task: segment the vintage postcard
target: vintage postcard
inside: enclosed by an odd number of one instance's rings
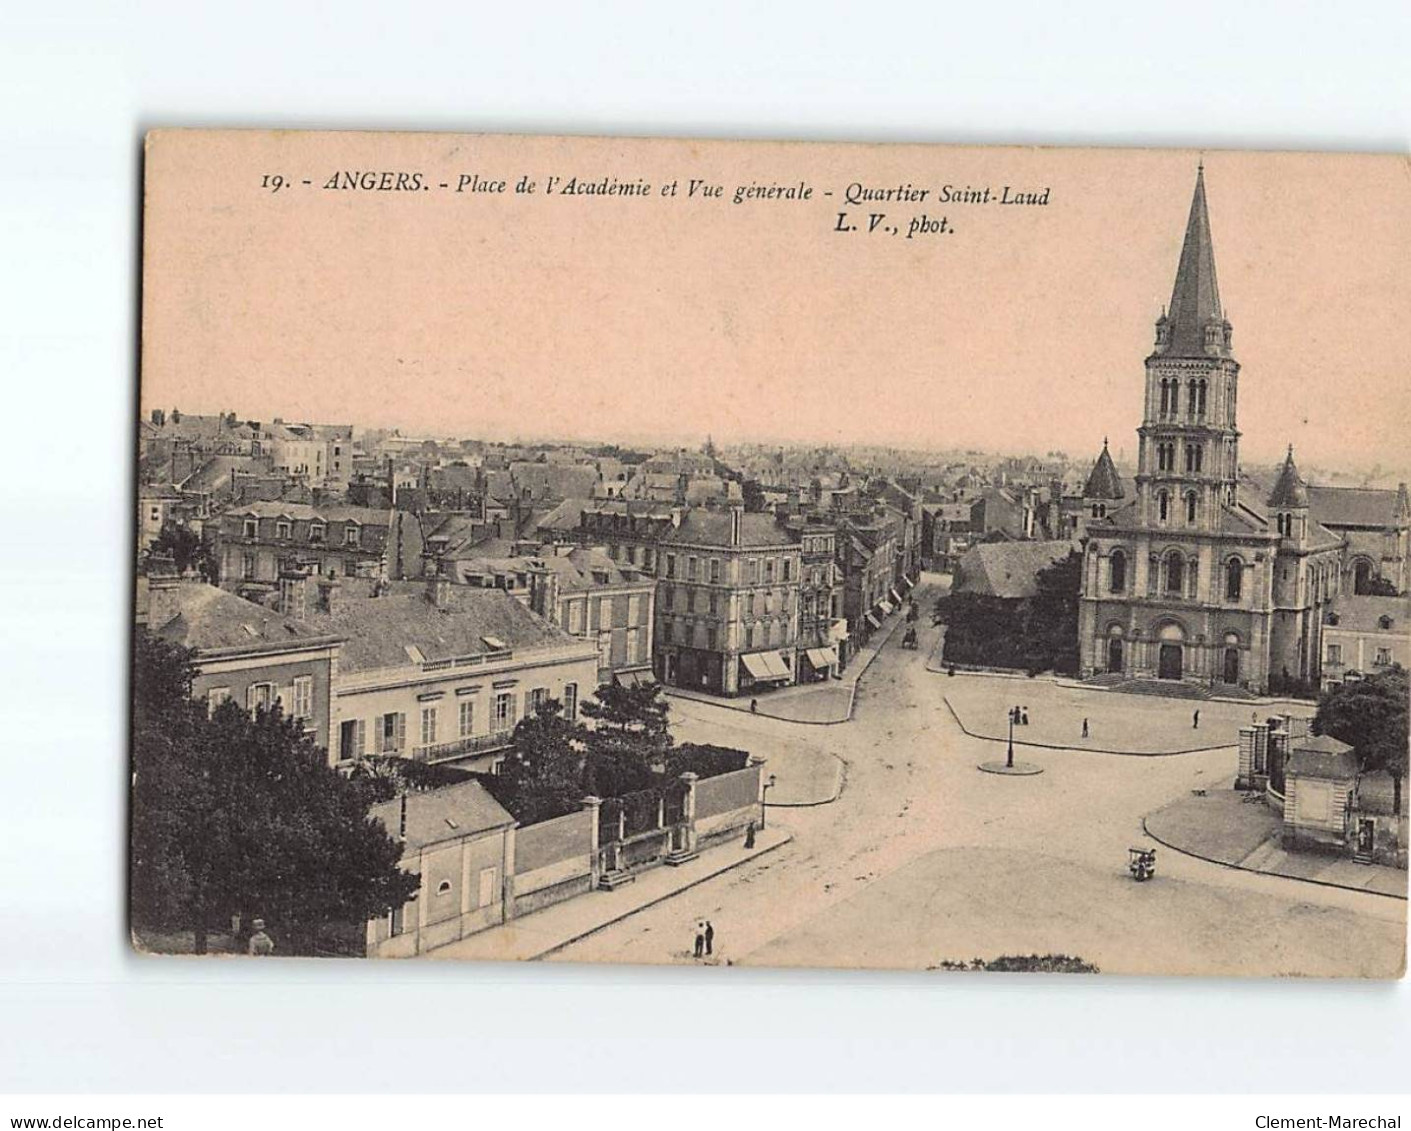
[[[1406,966],[1411,545],[1411,178],[1403,155],[990,148],[406,134],[158,130],[146,139],[137,493],[130,917],[141,952],[1397,979]]]

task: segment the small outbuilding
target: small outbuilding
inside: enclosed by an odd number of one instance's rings
[[[1358,781],[1359,767],[1352,746],[1329,736],[1320,735],[1295,738],[1285,769],[1284,841],[1287,846],[1320,846],[1339,849],[1345,848],[1349,840],[1351,815]]]

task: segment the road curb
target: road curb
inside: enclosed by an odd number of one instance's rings
[[[1167,757],[1236,749],[1238,744],[1228,743],[1169,751],[1157,751],[1151,752],[1115,750],[1106,748],[1067,746],[1014,738],[1014,745],[1073,753],[1093,753],[1113,756],[1149,758],[1154,757]],[[966,727],[947,697],[943,695],[943,701],[960,730],[970,738],[999,743],[1007,743],[1008,739],[1004,737],[994,737],[972,731]]]
[[[1288,875],[1284,873],[1265,871],[1222,860],[1180,847],[1165,840],[1150,831],[1146,821],[1149,814],[1142,817],[1143,834],[1163,847],[1179,854],[1240,872],[1280,879],[1380,897],[1407,901],[1407,896],[1318,879]]]
[[[790,833],[783,840],[744,859],[697,878],[690,883],[617,915],[533,955],[522,958],[515,961],[537,961],[563,950],[579,941],[689,890],[740,866],[762,858],[792,842],[793,837]]]

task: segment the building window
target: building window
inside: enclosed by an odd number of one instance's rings
[[[1196,520],[1198,503],[1197,496],[1193,491],[1186,494],[1186,522],[1192,525]]]
[[[533,689],[530,693],[530,716],[537,715],[540,709],[549,699],[549,689],[544,687],[541,687]]]
[[[1168,520],[1169,506],[1169,496],[1164,490],[1159,492],[1157,496],[1158,510],[1158,517],[1160,522],[1164,523]]]
[[[421,708],[420,720],[421,746],[433,746],[437,741],[438,708],[434,706]]]
[[[709,611],[712,615],[717,615],[719,610],[719,605],[718,594],[712,592],[709,596],[708,605]]]
[[[385,713],[381,718],[381,725],[379,731],[379,753],[399,753],[403,748],[405,740],[405,714],[400,712]]]
[[[1340,644],[1330,644],[1326,645],[1326,663],[1330,665],[1340,665],[1342,662],[1342,649]]]
[[[439,882],[436,891],[437,896],[449,894],[452,889],[452,885],[449,879],[444,879]]]
[[[564,716],[570,723],[576,720],[578,708],[578,686],[576,682],[565,683],[563,695],[563,710]]]
[[[748,563],[746,582],[751,585],[758,584],[759,578],[759,560],[751,558]]]
[[[1376,666],[1389,666],[1392,662],[1391,651],[1389,647],[1377,647],[1374,662]]]
[[[472,736],[474,732],[474,702],[470,699],[462,699],[458,705],[458,733],[460,738],[467,738]]]
[[[261,709],[268,710],[275,701],[275,688],[273,683],[252,683],[246,688],[247,708],[253,716]]]
[[[722,576],[721,561],[717,558],[710,559],[709,575],[709,579],[712,584],[719,584]]]
[[[313,676],[298,676],[293,681],[293,716],[298,719],[310,719],[313,715]]]
[[[220,706],[231,698],[230,688],[226,687],[212,687],[207,693],[208,713],[213,715]]]
[[[401,935],[404,931],[404,906],[400,906],[395,908],[390,912],[388,920],[388,929],[389,937],[396,937]]]
[[[1172,594],[1179,594],[1183,591],[1184,573],[1184,560],[1178,552],[1173,552],[1166,558],[1166,592]]]
[[[663,642],[669,644],[674,642],[674,623],[668,618],[663,623],[662,630]]]
[[[771,583],[774,581],[775,567],[775,563],[773,559],[764,559],[764,579],[766,583]]]
[[[243,527],[244,537],[250,539],[258,538],[258,519],[248,518],[244,520]]]
[[[693,556],[689,556],[686,561],[686,579],[689,581],[695,581],[697,577],[697,559]]]
[[[283,540],[289,540],[292,536],[292,522],[282,520],[277,522],[276,527],[276,538]]]
[[[507,692],[495,695],[493,713],[493,728],[496,733],[502,733],[511,729],[513,725],[514,703],[514,693]]]
[[[1242,594],[1243,562],[1236,558],[1231,558],[1227,564],[1226,569],[1226,587],[1225,594],[1227,600],[1236,601],[1240,599]]]
[[[675,571],[676,559],[674,554],[667,554],[665,558],[665,576],[668,578],[675,578]]]
[[[788,582],[791,578],[791,561],[788,557],[781,560],[781,581]]]
[[[353,760],[362,758],[364,753],[365,733],[365,725],[363,720],[346,720],[340,724],[339,755],[340,760]]]
[[[1126,585],[1126,569],[1127,565],[1125,553],[1119,549],[1112,553],[1110,561],[1110,586],[1111,592],[1118,593],[1124,592]]]
[[[315,522],[310,525],[309,532],[309,543],[320,544],[324,542],[326,528],[324,524],[320,522]]]
[[[751,592],[746,594],[745,603],[745,616],[752,619],[755,615],[756,594]]]
[[[665,611],[672,611],[674,604],[674,594],[672,586],[663,586],[663,607]]]
[[[360,527],[353,523],[349,523],[345,528],[344,537],[345,546],[359,546],[361,541],[361,534]]]
[[[709,625],[706,631],[707,645],[707,649],[711,651],[717,650],[718,642],[718,631],[715,625]]]
[[[584,603],[576,601],[568,603],[568,630],[571,635],[580,635],[583,630],[583,617]]]

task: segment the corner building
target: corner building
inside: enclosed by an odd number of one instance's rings
[[[1323,613],[1338,591],[1343,540],[1310,517],[1308,491],[1290,453],[1271,492],[1241,474],[1237,409],[1240,366],[1232,351],[1232,325],[1224,318],[1218,288],[1202,168],[1198,174],[1169,309],[1157,320],[1154,350],[1145,362],[1145,393],[1134,496],[1088,520],[1079,620],[1082,675],[1229,685],[1265,693],[1272,678],[1317,680]]]

